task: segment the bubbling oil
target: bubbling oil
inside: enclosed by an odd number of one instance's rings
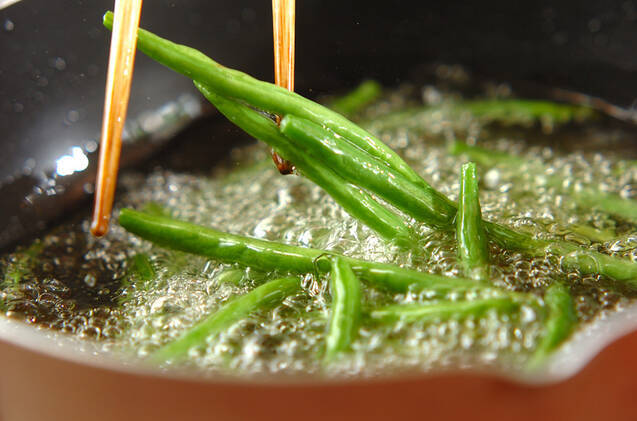
[[[101,342],[105,350],[123,352],[137,358],[147,357],[235,297],[280,274],[265,273],[157,247],[130,234],[115,224],[103,239],[91,238],[87,216],[58,227],[37,242],[38,258],[28,271],[29,249],[2,257],[5,277],[1,297],[7,316]],[[529,168],[514,169],[504,166],[480,169],[482,216],[542,238],[557,238],[637,261],[637,234],[633,224],[597,211],[580,208],[545,179],[550,175],[559,176],[567,186],[591,186],[634,199],[637,183],[637,167],[628,165],[608,149],[586,147],[568,152],[557,143],[569,130],[557,130],[548,137],[555,145],[539,140],[537,127],[501,128],[486,125],[470,114],[451,112],[458,98],[429,86],[422,88],[423,101],[432,106],[406,118],[395,112],[413,103],[414,87],[398,90],[361,112],[358,120],[400,154],[421,175],[451,200],[457,200],[460,168],[467,158],[448,154],[448,142],[458,140],[523,157]],[[300,176],[280,176],[260,145],[233,150],[232,161],[239,168],[215,170],[210,177],[157,169],[149,175],[132,172],[121,175],[123,190],[116,207],[142,208],[148,202],[158,203],[173,217],[236,234],[290,244],[329,250],[356,258],[390,263],[449,276],[463,276],[453,237],[410,221],[420,238],[417,248],[408,253],[386,244],[379,236],[343,211],[325,192]],[[504,315],[493,311],[479,317],[423,323],[363,323],[350,356],[327,368],[329,372],[348,375],[372,375],[399,370],[424,371],[449,367],[498,367],[519,370],[530,356],[544,330],[535,309],[525,305],[518,313]],[[327,277],[301,276],[302,290],[271,311],[258,311],[191,351],[186,364],[205,371],[238,374],[273,373],[320,373],[327,369],[321,362],[330,307]],[[535,293],[539,296],[554,279],[566,280],[574,297],[579,321],[587,322],[624,308],[635,294],[614,281],[562,269],[558,256],[529,257],[491,245],[491,282],[498,288]],[[432,291],[409,291],[400,295],[364,286],[365,309],[387,304],[428,302],[434,299],[476,299],[489,292],[467,291],[438,298]],[[592,125],[575,129],[581,143],[612,145],[622,141],[625,132]],[[154,280],[138,280],[127,271],[132,255],[146,253],[155,271]],[[572,228],[583,225],[607,236],[601,239]],[[7,282],[8,273],[18,273],[19,281]],[[544,132],[551,128],[550,121],[543,121]],[[536,171],[540,163],[546,172]]]

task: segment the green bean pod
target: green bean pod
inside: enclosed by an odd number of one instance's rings
[[[573,244],[562,241],[547,242],[546,250],[561,257],[562,266],[568,269],[575,269],[583,273],[592,274],[602,274],[616,280],[619,280],[632,287],[637,289],[637,264],[629,260],[607,255],[593,250],[583,249]]]
[[[337,172],[313,160],[291,145],[288,139],[280,133],[276,125],[273,121],[248,107],[221,97],[217,95],[206,86],[195,81],[195,86],[232,122],[252,136],[262,140],[276,150],[280,155],[293,162],[296,167],[309,179],[321,187],[350,214],[381,235],[384,239],[395,243],[403,247],[409,248],[413,246],[413,234],[402,218],[384,207],[365,192],[356,186],[348,182]]]
[[[330,128],[372,155],[382,159],[389,166],[397,170],[416,183],[422,180],[394,151],[374,136],[339,114],[325,107],[286,89],[267,82],[260,81],[242,72],[224,67],[197,50],[172,42],[139,28],[137,38],[137,48],[154,60],[186,76],[207,86],[219,95],[240,100],[254,107],[279,115],[294,114]],[[103,25],[112,31],[113,13],[108,11],[104,16]]]
[[[564,187],[562,178],[550,175],[547,179],[548,185],[569,195],[578,206],[589,209],[597,209],[610,214],[617,215],[632,222],[637,222],[637,201],[620,197],[619,195],[602,191],[594,188],[585,188],[578,190]],[[464,154],[481,165],[489,167],[497,165],[503,165],[517,170],[521,168],[529,168],[532,164],[524,159],[504,152],[494,151],[479,147],[468,145],[462,142],[454,142],[448,150],[453,154]],[[533,165],[533,169],[539,173],[546,173],[545,169],[541,164]]]
[[[129,275],[134,276],[136,280],[143,281],[149,281],[155,278],[156,274],[148,256],[143,253],[138,253],[131,257],[129,263],[130,263],[128,271]]]
[[[488,276],[488,247],[486,234],[483,225],[479,200],[478,183],[475,163],[466,163],[461,167],[460,188],[458,207],[458,214],[456,220],[456,234],[459,257],[465,269],[465,275],[477,280],[486,280]]]
[[[357,338],[361,315],[361,287],[360,282],[345,259],[338,257],[332,259],[332,266],[330,284],[330,289],[332,297],[332,302],[326,340],[325,360],[329,362],[334,360],[341,354],[350,350],[352,342]]]
[[[529,363],[529,368],[534,369],[540,366],[553,351],[565,340],[569,337],[577,325],[578,321],[574,306],[573,300],[567,288],[562,284],[558,282],[554,282],[547,290],[544,299],[546,305],[548,309],[548,318],[545,323],[545,331]]]
[[[452,223],[456,213],[454,204],[424,181],[419,185],[412,182],[399,173],[388,167],[378,160],[334,133],[310,121],[291,115],[287,115],[281,120],[280,130],[298,149],[303,150],[305,154],[325,163],[329,167],[338,168],[338,173],[351,182],[371,191],[414,218],[430,226],[439,228],[447,227]]]
[[[373,80],[365,80],[353,90],[345,95],[333,101],[329,104],[329,108],[338,113],[348,117],[357,113],[364,107],[378,98],[382,92],[382,88],[380,84]]]
[[[500,151],[486,149],[478,146],[470,145],[459,141],[455,141],[450,144],[448,148],[448,152],[453,155],[458,155],[465,154],[472,160],[483,166],[488,167],[504,164],[517,167],[521,167],[528,164],[526,161],[519,157]]]
[[[604,212],[622,217],[633,223],[637,223],[637,201],[633,199],[627,199],[613,193],[604,192],[598,189],[588,188],[578,190],[570,189],[568,192],[580,207],[598,209]],[[551,177],[550,181],[552,185],[557,185],[559,179]]]
[[[152,361],[159,363],[170,360],[177,361],[185,359],[192,348],[204,346],[209,337],[218,334],[227,329],[235,323],[258,310],[270,309],[280,304],[284,299],[300,290],[300,278],[282,278],[265,283],[244,295],[232,300],[217,311],[204,319],[188,330],[179,338],[156,351],[151,357]]]
[[[129,209],[121,209],[119,216],[119,224],[127,230],[158,245],[185,252],[209,257],[224,263],[236,263],[265,271],[275,271],[301,274],[312,273],[317,269],[322,273],[330,272],[331,267],[329,262],[318,257],[333,253],[323,250],[294,246],[225,233],[212,229],[157,215],[150,215]],[[477,284],[472,280],[425,273],[399,267],[395,265],[371,262],[340,256],[344,258],[358,277],[377,287],[383,288],[398,292],[405,292],[411,289],[420,290],[430,290],[440,295],[456,290],[472,290],[491,287]]]
[[[563,104],[554,102],[537,100],[511,99],[506,100],[500,99],[468,101],[459,104],[458,108],[462,110],[467,110],[477,116],[489,121],[498,121],[506,124],[517,123],[519,122],[524,124],[535,120],[550,119],[557,124],[563,124],[572,121],[580,121],[595,116],[595,111],[591,108],[567,104]]]
[[[373,310],[370,314],[371,318],[384,322],[395,322],[399,321],[410,322],[423,322],[440,321],[452,319],[460,319],[470,317],[481,317],[487,312],[492,310],[500,312],[510,313],[517,310],[520,306],[520,302],[507,297],[495,298],[481,299],[470,301],[448,301],[423,304],[392,305]]]

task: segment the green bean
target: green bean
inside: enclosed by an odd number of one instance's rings
[[[550,242],[535,239],[529,235],[525,233],[518,232],[500,224],[493,223],[488,221],[483,221],[483,225],[487,233],[492,240],[501,247],[505,249],[519,251],[531,256],[538,257],[546,254],[546,248]]]
[[[293,114],[329,128],[384,162],[413,181],[418,183],[422,179],[390,148],[370,133],[351,122],[341,115],[327,108],[288,90],[269,83],[257,80],[246,74],[220,65],[197,50],[171,42],[147,31],[138,29],[137,48],[156,61],[188,77],[205,85],[219,95],[229,98],[239,99],[259,109],[280,115]],[[112,12],[106,12],[103,21],[105,27],[112,30],[113,18]]]
[[[550,129],[556,124],[563,124],[572,121],[578,122],[596,116],[595,111],[589,108],[565,104],[554,103],[548,101],[515,99],[503,100],[484,100],[464,101],[456,103],[444,103],[440,106],[429,106],[413,107],[409,109],[379,117],[364,124],[367,126],[385,130],[408,127],[412,129],[422,128],[422,121],[435,113],[445,112],[450,116],[460,113],[470,113],[486,123],[496,122],[505,125],[527,125],[538,120],[545,128]]]
[[[144,253],[137,253],[128,259],[127,275],[123,280],[121,285],[123,293],[118,298],[118,303],[121,307],[126,303],[134,299],[135,293],[128,288],[132,285],[134,285],[134,291],[148,291],[154,280],[156,283],[156,273],[148,256]]]
[[[244,280],[245,276],[245,270],[239,269],[229,269],[225,270],[216,276],[215,278],[218,284],[226,284],[239,285]]]
[[[215,230],[160,216],[147,214],[128,209],[121,209],[119,217],[119,224],[129,231],[145,239],[164,247],[184,252],[210,257],[225,263],[236,263],[266,271],[279,270],[297,273],[308,273],[314,271],[313,260],[320,256],[324,251],[263,241],[220,232]],[[326,266],[325,273],[330,269]]]
[[[561,177],[553,176],[548,176],[547,181],[548,185],[570,195],[572,198],[580,207],[598,209],[604,212],[625,218],[632,222],[637,222],[637,201],[629,199],[624,199],[616,194],[604,192],[598,189],[590,187],[576,190],[572,188],[565,188]],[[543,165],[539,164],[533,164],[521,158],[503,152],[495,151],[491,151],[480,147],[468,145],[462,142],[454,142],[450,147],[449,152],[455,155],[460,154],[465,154],[482,165],[490,167],[497,165],[503,165],[509,168],[516,169],[534,167],[534,170],[543,174],[547,172]]]
[[[589,225],[577,224],[568,226],[568,230],[576,234],[586,237],[589,241],[594,242],[602,243],[607,242],[618,238],[614,228],[598,229],[593,227]]]
[[[565,190],[574,200],[580,207],[597,209],[607,213],[616,215],[624,218],[633,223],[637,223],[637,201],[623,198],[616,194],[612,193],[604,192],[600,190],[588,187],[580,190],[571,189]],[[556,177],[550,177],[549,181],[552,186],[556,186],[563,187],[563,183]]]
[[[235,235],[156,215],[150,215],[129,209],[121,209],[119,217],[119,224],[130,232],[161,246],[185,252],[209,257],[224,263],[235,263],[265,271],[277,271],[301,274],[312,273],[317,269],[322,273],[330,272],[331,267],[328,261],[319,258],[326,254],[335,255],[323,250],[294,246]],[[411,289],[418,290],[429,290],[442,295],[456,290],[473,290],[492,287],[485,285],[477,284],[472,280],[425,273],[399,267],[395,265],[371,262],[340,256],[344,258],[357,276],[374,286],[398,292],[406,292]]]
[[[519,168],[527,166],[528,162],[521,158],[501,151],[487,149],[477,146],[469,145],[464,142],[457,141],[450,143],[448,150],[450,154],[455,155],[465,154],[472,160],[485,167],[492,167],[501,164],[505,164],[509,166]]]
[[[516,232],[501,225],[485,222],[484,226],[486,231],[501,247],[522,252],[528,255],[538,257],[550,253],[561,257],[561,263],[563,267],[580,271],[585,274],[600,274],[622,282],[633,288],[637,288],[637,264],[627,259],[607,255],[590,249],[586,249],[565,241],[553,240],[544,240],[534,239],[528,235]]]
[[[510,313],[516,310],[520,307],[520,302],[507,297],[495,298],[481,299],[470,301],[454,301],[436,302],[423,304],[392,305],[374,310],[370,313],[371,318],[384,322],[394,322],[398,321],[411,322],[427,322],[470,317],[479,317],[490,311],[494,311]]]
[[[459,109],[465,109],[477,116],[489,121],[497,121],[506,124],[528,123],[537,120],[551,119],[551,123],[563,124],[573,121],[581,121],[592,117],[596,114],[591,108],[567,104],[563,104],[547,101],[515,99],[499,99],[495,100],[487,100],[467,101],[459,104]]]
[[[350,214],[381,235],[384,239],[394,242],[402,247],[411,248],[413,244],[413,234],[402,218],[382,206],[368,194],[353,184],[349,183],[336,172],[307,157],[296,148],[292,147],[287,139],[282,135],[274,122],[268,118],[253,110],[236,102],[220,97],[203,85],[196,82],[197,87],[228,119],[251,135],[267,143],[283,157],[291,161],[309,179],[321,187],[340,205]]]
[[[477,280],[486,280],[488,276],[488,250],[487,237],[483,226],[479,199],[478,184],[475,163],[467,163],[462,166],[460,181],[460,189],[458,205],[458,215],[456,219],[456,233],[459,257],[464,267],[465,275]]]
[[[622,281],[629,286],[637,289],[637,264],[626,259],[622,259],[597,252],[596,251],[583,249],[570,243],[559,241],[549,242],[546,250],[562,257],[562,266],[568,269],[574,269],[586,274],[603,274],[611,278]]]
[[[156,275],[153,267],[148,256],[143,253],[137,253],[130,259],[129,270],[129,275],[134,276],[138,281],[146,282],[154,279]]]
[[[12,309],[12,302],[19,293],[20,283],[32,274],[34,269],[38,263],[37,257],[43,249],[43,245],[40,241],[32,243],[29,247],[18,252],[16,256],[7,262],[4,272],[0,278],[0,290],[4,290],[0,297],[0,314]]]
[[[464,291],[471,290],[492,289],[492,286],[485,284],[477,284],[471,280],[463,278],[452,278],[440,275],[421,272],[400,267],[395,265],[370,262],[356,259],[346,258],[346,259],[358,277],[377,287],[399,292],[415,291],[426,290],[434,292],[439,295],[444,295],[454,291]]]
[[[26,248],[21,250],[13,260],[9,262],[5,270],[3,278],[3,282],[0,283],[0,287],[4,284],[13,287],[17,287],[24,278],[32,272],[33,268],[37,263],[37,258],[44,247],[42,243],[38,241]]]
[[[534,353],[530,360],[529,368],[534,369],[541,365],[546,359],[548,355],[554,351],[563,341],[569,337],[575,328],[578,321],[574,306],[573,300],[567,288],[562,284],[558,282],[554,282],[547,290],[544,299],[545,303],[548,308],[548,317],[545,323],[545,327],[544,334],[536,348]]]
[[[382,88],[380,84],[373,80],[365,80],[356,88],[347,94],[331,102],[328,106],[334,111],[348,117],[358,113],[360,110],[374,101],[382,94]]]
[[[358,279],[345,259],[337,257],[332,260],[332,266],[330,284],[330,289],[332,297],[332,304],[326,339],[325,361],[334,361],[340,354],[351,350],[351,343],[357,338],[361,315],[361,287]]]
[[[156,202],[150,201],[143,204],[142,211],[149,214],[153,214],[161,216],[165,216],[170,217],[171,213],[167,208]]]
[[[412,182],[377,159],[345,141],[341,137],[322,127],[307,120],[291,115],[287,115],[281,120],[280,127],[281,131],[297,149],[302,150],[304,154],[313,157],[313,161],[322,161],[329,167],[338,169],[339,174],[349,181],[369,190],[381,197],[388,202],[417,220],[425,223],[430,226],[440,228],[449,226],[455,217],[456,211],[454,204],[424,181],[419,185]]]
[[[159,363],[170,360],[175,361],[183,360],[191,349],[205,345],[209,338],[220,333],[248,315],[258,310],[270,309],[280,304],[284,299],[300,290],[300,278],[282,278],[265,283],[244,295],[232,300],[217,311],[204,319],[188,330],[179,338],[156,351],[151,357],[153,361]]]

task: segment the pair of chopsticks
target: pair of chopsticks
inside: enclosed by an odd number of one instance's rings
[[[136,45],[136,37],[143,0],[116,0],[108,70],[100,148],[99,164],[95,192],[94,209],[91,226],[91,233],[96,236],[103,236],[108,230],[114,198],[121,148],[121,141],[130,93],[130,88],[133,74]],[[295,39],[295,0],[272,0],[274,44],[275,76],[275,83],[291,91],[294,89]],[[273,152],[273,159],[281,173],[291,173],[292,165]]]

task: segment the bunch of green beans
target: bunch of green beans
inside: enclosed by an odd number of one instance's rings
[[[420,215],[419,220],[436,228],[442,228],[447,220],[446,228],[451,229],[456,213],[456,205],[434,189],[408,166],[397,154],[372,135],[337,113],[287,90],[255,79],[241,72],[223,67],[198,51],[163,39],[141,28],[138,32],[138,48],[155,60],[195,80],[198,88],[214,103],[221,106],[231,120],[254,136],[267,139],[282,156],[302,166],[305,175],[322,186],[349,212],[376,231],[385,239],[408,246],[414,243],[410,229],[401,217],[384,208],[358,187],[359,183],[379,186],[385,197],[393,198],[391,204],[405,213]],[[357,166],[374,165],[374,159],[420,188],[420,199],[402,203],[411,192],[403,183],[397,188],[390,187],[392,179],[389,175],[383,180],[357,180],[357,185],[346,182],[338,174],[346,172],[348,165],[340,164],[336,172],[324,163],[315,163],[303,158],[303,153],[289,141],[271,121],[243,104],[283,116],[304,125],[303,119],[327,130],[323,131],[341,145],[349,143],[367,154],[366,159]],[[501,246],[537,256],[550,252],[566,251],[570,256],[565,262],[584,273],[601,274],[615,279],[637,283],[637,265],[630,261],[587,250],[571,250],[570,245],[547,241],[540,241],[497,224],[485,222],[484,227],[490,238]],[[299,143],[308,139],[296,135],[294,124],[289,123],[283,126]],[[105,27],[112,28],[112,13],[108,12],[104,17]]]
[[[535,239],[528,235],[482,219],[478,197],[478,185],[474,163],[463,166],[459,202],[455,203],[436,190],[414,171],[393,151],[374,136],[337,113],[289,91],[220,65],[196,50],[176,44],[140,29],[138,33],[138,48],[159,62],[193,79],[197,88],[230,120],[251,135],[267,143],[283,157],[293,162],[302,174],[321,187],[348,212],[387,240],[407,249],[415,247],[417,240],[406,215],[432,228],[451,231],[455,225],[460,260],[469,279],[448,277],[420,272],[389,264],[384,264],[335,255],[329,259],[322,258],[327,252],[233,235],[175,220],[158,212],[146,214],[127,209],[120,211],[120,224],[129,231],[158,244],[184,252],[197,254],[270,272],[331,274],[332,308],[326,339],[325,360],[329,362],[350,349],[356,337],[361,318],[361,289],[359,279],[373,286],[400,293],[426,290],[443,297],[451,292],[492,291],[497,290],[485,282],[489,278],[487,236],[504,248],[518,250],[534,257],[550,253],[560,255],[564,266],[586,273],[598,273],[637,286],[637,265],[627,260],[609,256],[564,242]],[[193,347],[202,346],[208,338],[256,310],[271,308],[300,289],[298,278],[284,278],[269,282],[234,300],[203,320],[177,340],[160,349],[154,357],[156,361],[183,359]],[[508,313],[515,311],[524,303],[538,304],[531,295],[499,291],[486,298],[464,301],[443,301],[414,305],[389,306],[371,311],[370,318],[382,321],[424,321],[481,315],[490,310]],[[556,283],[546,293],[545,300],[549,313],[545,334],[533,360],[542,362],[571,332],[577,321],[570,296],[565,287]],[[548,109],[523,102],[522,107],[541,114]],[[232,282],[241,282],[242,273],[234,271],[229,276]],[[104,17],[104,24],[111,29],[113,16],[109,11]],[[580,117],[575,114],[560,114],[560,121]],[[474,114],[481,114],[481,104],[475,103],[471,109]],[[360,92],[354,104],[375,90]],[[481,155],[492,163],[504,157]],[[272,113],[281,116],[279,125],[272,120]],[[374,197],[382,198],[389,206],[382,205]],[[145,279],[150,272],[142,267]],[[485,104],[492,112],[494,104]]]
[[[305,122],[293,116],[285,116],[279,128],[268,118],[248,107],[216,95],[206,87],[196,82],[196,86],[234,123],[252,135],[267,142],[284,157],[293,161],[302,168],[306,176],[320,185],[329,193],[349,212],[388,239],[402,245],[413,243],[411,232],[399,216],[385,209],[368,195],[349,182],[358,179],[358,184],[368,188],[402,211],[431,226],[439,228],[450,227],[456,215],[456,205],[423,181],[419,189],[412,183],[390,169],[376,166],[373,158],[366,157],[333,134],[328,131],[322,131],[310,122]],[[563,262],[566,267],[576,269],[584,273],[598,273],[637,287],[637,264],[625,259],[610,256],[591,250],[584,249],[566,242],[533,239],[530,235],[516,232],[499,224],[483,221],[484,229],[491,238],[503,248],[517,250],[533,256],[542,256],[549,252],[564,256]],[[339,173],[329,170],[330,166],[342,169]],[[302,146],[306,147],[306,153],[299,153]],[[332,165],[321,164],[321,158]],[[328,145],[337,145],[330,149]]]

